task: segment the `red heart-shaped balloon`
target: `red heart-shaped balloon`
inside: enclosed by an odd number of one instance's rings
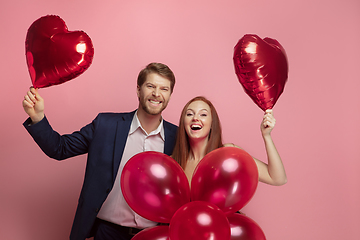
[[[28,30],[25,43],[26,47],[26,58],[29,71],[34,88],[42,88],[63,83],[72,79],[78,76],[86,70],[90,65],[93,59],[94,51],[90,37],[84,31],[68,31],[66,24],[59,16],[49,15],[40,18],[31,25]]]
[[[249,96],[262,110],[272,109],[279,97],[282,93],[288,77],[288,64],[285,51],[278,41],[270,38],[266,38],[262,39],[256,35],[245,34],[238,42],[234,49],[234,54],[233,58],[236,74],[245,91]]]

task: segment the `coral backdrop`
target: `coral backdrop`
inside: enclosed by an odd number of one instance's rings
[[[287,171],[288,183],[281,187],[273,187],[260,183],[254,197],[243,211],[260,225],[269,240],[339,239],[356,240],[360,234],[360,137],[359,57],[360,53],[360,2],[356,0],[293,0],[254,1],[238,0],[211,1],[207,0],[179,1],[153,0],[139,1],[108,0],[102,1],[9,0],[0,2],[0,64],[2,95],[0,126],[0,229],[2,239],[21,240],[61,240],[68,239],[84,175],[86,155],[60,162],[50,159],[42,153],[22,126],[26,116],[20,103],[31,84],[25,58],[25,38],[28,27],[41,16],[52,14],[62,17],[70,30],[84,30],[93,41],[95,53],[92,66],[79,77],[64,84],[39,90],[45,100],[46,114],[53,127],[61,133],[69,133],[92,121],[98,112],[111,111],[129,111],[137,108],[136,78],[140,69],[150,62],[156,61],[168,64],[176,74],[177,82],[170,104],[163,114],[165,119],[177,124],[181,108],[192,96],[203,95],[211,99],[219,112],[222,123],[225,141],[235,143],[257,158],[267,160],[259,128],[263,113],[244,92],[236,77],[232,60],[234,46],[244,34],[253,34],[278,40],[287,52],[290,70],[287,84],[274,109],[277,125],[273,132],[273,138],[282,157]]]

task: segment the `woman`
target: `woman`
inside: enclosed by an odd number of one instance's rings
[[[217,113],[211,102],[202,96],[191,99],[184,107],[181,114],[176,142],[172,157],[179,163],[184,170],[190,183],[194,171],[197,165],[205,155],[215,149],[222,147],[239,147],[233,144],[223,144],[222,141],[220,121]],[[277,151],[270,134],[275,125],[275,119],[271,110],[267,110],[263,118],[261,125],[261,131],[265,146],[268,158],[268,164],[254,158],[259,172],[259,181],[272,185],[280,186],[287,182],[286,174],[280,156]]]

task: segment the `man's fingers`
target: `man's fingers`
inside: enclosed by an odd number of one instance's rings
[[[30,102],[25,99],[23,101],[23,106],[28,108],[32,108],[34,106],[32,102]]]
[[[33,103],[34,105],[36,103],[36,99],[34,94],[30,91],[29,92],[28,90],[27,95],[25,95],[24,99],[28,101]]]
[[[39,95],[38,90],[37,88],[32,87],[31,86],[30,91],[34,97],[35,101],[41,101],[42,99],[43,98]]]

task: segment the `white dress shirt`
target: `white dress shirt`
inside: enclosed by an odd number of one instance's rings
[[[133,118],[125,147],[114,185],[111,191],[102,206],[97,216],[98,218],[120,225],[130,227],[143,228],[155,226],[157,223],[144,218],[140,216],[132,210],[126,202],[121,191],[120,182],[121,174],[125,164],[131,157],[141,152],[148,151],[164,152],[164,139],[163,119],[157,129],[148,134],[146,132],[141,125],[136,112]]]

